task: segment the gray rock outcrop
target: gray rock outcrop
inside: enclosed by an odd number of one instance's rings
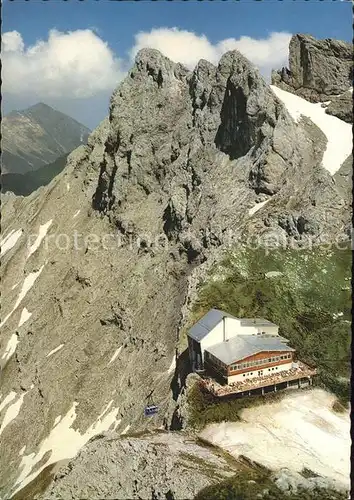
[[[348,123],[353,123],[353,95],[350,90],[342,94],[332,98],[329,104],[326,108],[326,113],[337,117],[342,120]]]
[[[343,486],[336,483],[336,481],[313,474],[306,478],[304,475],[286,468],[283,468],[272,474],[272,479],[279,489],[289,494],[294,493],[306,492],[306,490],[319,490],[323,489],[324,491],[329,490],[335,491],[336,490],[343,490]]]
[[[42,495],[37,496],[38,500],[60,499],[65,500],[79,500],[85,498],[92,500],[107,499],[125,500],[129,499],[182,500],[192,499],[202,488],[231,476],[237,472],[223,456],[215,450],[200,445],[192,438],[182,433],[168,433],[160,432],[138,437],[122,437],[112,434],[94,440],[86,446],[72,462],[60,469],[54,476],[52,486]]]
[[[285,90],[296,94],[312,102],[319,102],[331,100],[335,96],[345,93],[352,86],[353,76],[353,48],[351,44],[341,41],[333,39],[318,40],[309,35],[301,34],[296,34],[291,39],[289,47],[289,68],[283,68],[280,70],[272,72],[272,83]]]

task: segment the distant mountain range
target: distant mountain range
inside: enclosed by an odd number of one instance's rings
[[[4,193],[10,191],[17,195],[27,196],[40,187],[46,185],[57,175],[62,171],[65,166],[68,155],[69,153],[54,161],[53,163],[43,166],[35,170],[26,172],[25,174],[13,173],[2,174],[1,179],[1,192]]]
[[[81,144],[86,143],[90,131],[87,127],[68,116],[41,102],[22,111],[13,111],[3,118],[1,127],[2,137],[2,172],[21,174],[38,169],[57,160],[70,152]]]

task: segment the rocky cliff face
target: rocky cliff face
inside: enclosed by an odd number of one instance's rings
[[[310,120],[295,122],[281,102],[252,65],[237,51],[226,53],[217,67],[201,60],[192,73],[153,50],[141,50],[133,68],[112,96],[109,116],[91,135],[86,146],[81,146],[69,156],[65,170],[48,185],[24,199],[6,195],[3,200],[1,355],[1,433],[2,445],[0,480],[5,497],[26,486],[48,466],[71,457],[93,436],[111,428],[121,433],[128,425],[133,430],[162,426],[171,428],[182,375],[175,357],[181,328],[188,319],[189,302],[199,276],[230,245],[254,236],[266,240],[270,233],[283,241],[303,243],[308,236],[314,239],[344,237],[350,227],[349,194],[337,186],[333,177],[320,165],[327,138]],[[158,416],[147,420],[142,413],[149,393],[160,407]]]
[[[283,68],[272,73],[272,83],[287,91],[292,92],[313,102],[332,101],[326,112],[349,122],[353,121],[353,112],[352,95],[348,90],[352,88],[353,74],[353,48],[351,44],[333,39],[318,40],[309,35],[298,34],[292,37],[289,48],[289,68]]]
[[[153,433],[138,437],[120,437],[114,434],[109,434],[89,443],[75,461],[57,472],[53,486],[40,497],[44,499],[57,498],[68,498],[68,491],[72,499],[91,498],[89,499],[110,498],[123,500],[137,498],[161,500],[192,499],[204,487],[231,476],[237,472],[236,461],[227,460],[215,449],[198,444],[194,439],[182,433],[160,433]],[[87,470],[91,471],[89,479],[87,475]]]
[[[110,220],[119,228],[137,234],[148,230],[154,237],[160,233],[177,242],[190,261],[203,259],[210,248],[223,244],[226,229],[237,233],[245,221],[246,229],[249,222],[248,210],[258,200],[269,200],[271,196],[277,195],[274,200],[287,200],[295,186],[308,186],[308,192],[302,197],[303,217],[312,219],[312,228],[326,223],[320,214],[317,184],[322,183],[322,197],[332,196],[333,180],[316,168],[320,163],[325,141],[320,132],[296,126],[284,107],[246,59],[236,52],[226,53],[217,68],[202,60],[192,73],[169,61],[156,51],[142,51],[138,56],[135,67],[112,97],[110,119],[110,129],[107,133],[106,148],[94,200],[94,208],[109,215]],[[265,231],[269,224],[276,230],[290,234],[277,220],[270,222],[266,216],[258,234]],[[327,228],[333,233],[335,219],[340,217],[339,201],[338,210]],[[141,206],[144,200],[148,201],[142,214]]]

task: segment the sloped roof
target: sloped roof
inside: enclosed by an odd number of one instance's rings
[[[236,319],[235,317],[223,311],[216,309],[211,309],[208,313],[201,318],[189,331],[188,336],[192,337],[194,340],[199,341],[203,339],[220,321],[222,321],[223,317],[227,317],[231,318]]]
[[[240,318],[241,327],[242,326],[260,326],[258,327],[265,326],[277,326],[277,325],[266,319],[262,318]]]
[[[212,346],[205,350],[207,351],[224,363],[228,365],[260,352],[269,351],[283,351],[292,352],[296,350],[283,343],[287,340],[280,336],[270,337],[251,335],[239,335],[223,342]]]

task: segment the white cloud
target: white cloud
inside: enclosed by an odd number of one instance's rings
[[[24,48],[24,44],[21,35],[17,31],[13,31],[11,32],[7,32],[3,34],[2,39],[2,50],[5,52],[22,52]]]
[[[288,58],[289,44],[292,34],[285,32],[273,32],[266,38],[260,39],[256,39],[246,36],[236,39],[232,38],[221,41],[218,45],[219,53],[221,54],[229,50],[237,49],[259,68],[262,73],[267,76],[270,75],[271,69],[278,69],[288,64]]]
[[[216,63],[217,55],[214,47],[209,41],[205,35],[198,36],[192,32],[190,32],[176,28],[159,28],[153,29],[149,32],[141,32],[135,35],[135,44],[130,53],[133,58],[139,50],[146,47],[157,49],[173,61],[181,63],[192,69],[199,60],[203,58]]]
[[[160,51],[175,62],[180,62],[192,69],[200,59],[205,59],[215,64],[217,64],[222,54],[229,50],[237,49],[259,68],[261,72],[264,76],[270,77],[270,72],[272,68],[276,69],[287,64],[288,56],[288,50],[291,34],[286,32],[274,32],[269,34],[267,38],[259,39],[243,36],[239,39],[231,38],[222,40],[215,44],[212,44],[205,35],[198,35],[194,33],[176,28],[159,28],[153,29],[149,32],[140,32],[135,37],[135,44],[130,53],[132,58],[139,50],[144,47],[154,48]]]
[[[173,61],[182,63],[192,70],[200,59],[206,59],[216,65],[223,53],[229,50],[238,49],[258,67],[263,75],[269,80],[271,68],[279,68],[287,64],[290,33],[282,32],[270,33],[266,38],[256,39],[245,36],[237,39],[229,38],[213,43],[205,36],[181,29],[163,27],[136,34],[134,44],[126,60],[120,59],[109,47],[98,29],[93,26],[88,29],[63,33],[56,30],[49,31],[47,40],[38,40],[33,46],[26,46],[20,33],[16,31],[7,32],[2,35],[2,71],[3,111],[6,113],[13,109],[24,109],[37,102],[42,101],[92,127],[96,126],[108,112],[109,97],[124,75],[127,68],[132,65],[132,60],[140,48],[147,47],[158,49]]]
[[[64,33],[53,29],[49,33],[48,40],[39,40],[33,46],[25,47],[20,33],[16,31],[4,33],[2,37],[2,66],[3,92],[14,94],[38,95],[42,99],[64,97],[86,98],[108,90],[112,91],[123,75],[120,61],[104,41],[90,29]]]

